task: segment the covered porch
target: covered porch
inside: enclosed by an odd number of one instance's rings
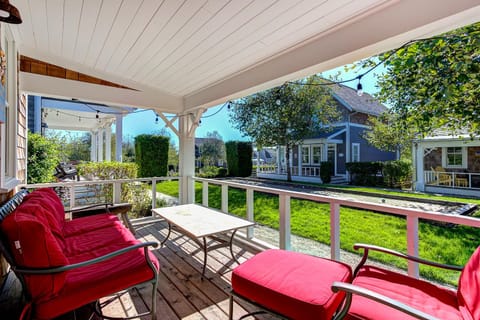
[[[416,175],[416,190],[437,193],[456,194],[461,195],[476,196],[480,196],[480,142],[477,137],[471,137],[466,135],[452,136],[439,136],[429,137],[414,142],[413,147],[414,163]]]

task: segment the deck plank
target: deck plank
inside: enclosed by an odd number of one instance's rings
[[[161,266],[157,291],[157,319],[168,320],[186,319],[191,320],[217,320],[228,319],[229,298],[231,271],[238,265],[232,258],[228,248],[221,248],[208,252],[206,275],[202,280],[201,274],[203,263],[203,252],[194,241],[173,230],[169,240],[161,247],[152,250],[159,261]],[[138,288],[131,289],[104,309],[107,314],[120,316],[133,315],[146,311],[146,306],[151,304],[151,288],[149,284]],[[155,241],[160,242],[165,239],[167,228],[165,222],[154,219],[145,218],[133,223],[136,230],[136,237],[144,241]],[[247,303],[235,301],[234,312],[234,318],[237,319],[246,313],[256,309]],[[241,263],[256,254],[234,244],[234,252]],[[261,316],[257,319],[271,319],[273,318]],[[149,317],[142,317],[143,320]],[[246,320],[254,318],[250,317]]]

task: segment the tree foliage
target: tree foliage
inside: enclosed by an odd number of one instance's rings
[[[241,102],[230,109],[230,122],[245,136],[249,136],[256,142],[257,146],[273,146],[282,145],[286,147],[287,178],[291,181],[291,172],[289,162],[289,155],[291,148],[310,136],[327,124],[338,117],[336,106],[327,86],[317,86],[323,80],[317,76],[312,76],[304,79],[304,85],[287,84],[246,97]]]
[[[480,134],[480,113],[478,109],[480,102],[480,23],[476,23],[432,38],[414,42],[397,50],[387,52],[359,63],[362,67],[368,67],[386,59],[385,64],[386,72],[379,76],[377,84],[380,90],[376,97],[391,106],[392,112],[396,113],[395,127],[407,126],[416,132],[426,135],[439,128],[447,129],[453,132],[468,129],[471,134]]]
[[[57,144],[55,140],[49,139],[37,134],[29,132],[28,135],[28,143],[27,150],[28,154],[27,161],[27,183],[44,183],[54,181],[54,170],[56,166],[60,161],[60,152]]]
[[[200,157],[202,162],[207,166],[213,166],[220,160],[225,160],[225,147],[222,136],[216,131],[206,133],[206,138],[204,142],[200,147]]]

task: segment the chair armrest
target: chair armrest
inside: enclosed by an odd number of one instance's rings
[[[342,291],[346,292],[347,296],[346,301],[348,301],[346,308],[341,310],[342,316],[338,318],[340,319],[347,314],[351,301],[353,294],[358,295],[388,306],[405,313],[409,315],[418,319],[427,320],[440,320],[440,319],[419,310],[414,308],[394,299],[385,296],[368,289],[355,285],[347,283],[339,282],[334,282],[331,287],[333,292],[337,292]]]
[[[464,267],[438,263],[436,262],[409,255],[379,246],[364,244],[359,243],[354,245],[353,247],[355,250],[364,249],[362,260],[356,268],[354,274],[356,275],[361,266],[366,262],[368,256],[369,250],[375,251],[383,253],[388,254],[426,265],[454,271],[462,271]]]
[[[63,272],[78,268],[87,266],[108,260],[115,257],[120,255],[140,248],[144,248],[145,256],[150,266],[151,262],[148,253],[148,247],[151,246],[155,248],[159,246],[158,242],[144,242],[120,249],[96,258],[73,264],[58,267],[48,268],[25,268],[14,266],[11,268],[16,272],[27,274],[34,274],[38,275],[47,274],[51,274]]]
[[[95,204],[84,206],[78,207],[74,207],[68,210],[65,210],[65,213],[73,213],[78,212],[87,211],[90,209],[99,209],[102,207],[104,207],[107,212],[110,205],[111,206],[114,204],[112,203],[97,203],[99,204]]]

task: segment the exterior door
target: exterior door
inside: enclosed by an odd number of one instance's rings
[[[336,160],[336,144],[330,144],[328,145],[327,156],[327,161],[333,164],[332,166],[331,176],[335,176],[336,174],[336,169],[337,165]]]

